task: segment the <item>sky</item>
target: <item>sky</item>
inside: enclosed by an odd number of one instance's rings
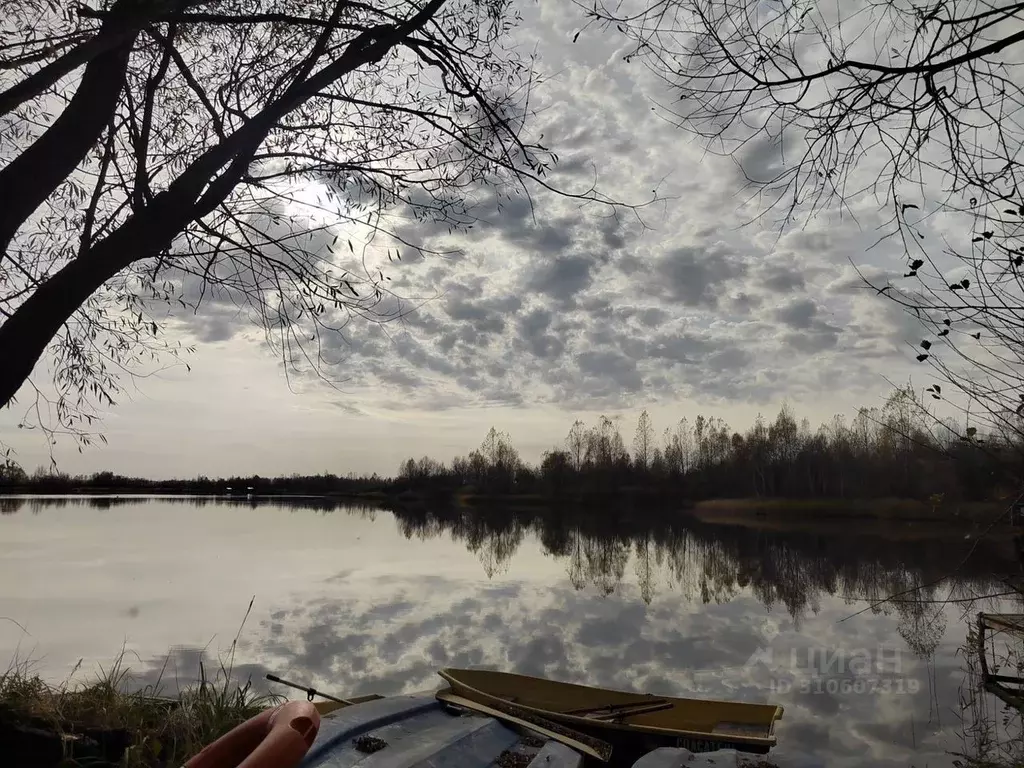
[[[769,175],[783,161],[777,143],[753,142],[734,158],[713,156],[651,108],[668,93],[640,64],[622,61],[628,46],[613,33],[587,32],[571,42],[582,21],[578,9],[561,0],[522,4],[521,45],[535,52],[544,82],[535,92],[533,128],[561,158],[552,180],[569,189],[584,189],[596,178],[602,190],[622,201],[644,201],[657,189],[662,201],[642,210],[645,227],[633,215],[538,192],[532,210],[525,198],[482,207],[480,223],[467,235],[454,237],[411,220],[401,234],[432,247],[459,249],[450,256],[407,257],[385,268],[397,293],[420,299],[418,310],[386,326],[356,323],[326,343],[338,362],[333,385],[307,375],[287,377],[280,360],[265,344],[261,332],[230,304],[211,301],[196,315],[180,315],[168,327],[169,338],[196,347],[188,362],[128,383],[116,406],[103,411],[97,428],[108,440],[79,452],[71,440],[59,440],[53,455],[62,470],[76,474],[103,470],[152,477],[311,473],[394,473],[403,457],[427,455],[446,460],[477,447],[491,425],[507,432],[526,460],[536,461],[544,450],[560,445],[575,418],[593,423],[602,413],[619,418],[628,444],[641,409],[648,409],[659,432],[682,418],[713,414],[742,432],[760,412],[772,419],[784,402],[814,424],[862,406],[881,406],[894,383],[931,384],[928,371],[912,362],[921,332],[916,321],[863,285],[854,265],[870,276],[902,274],[904,258],[894,245],[870,247],[886,214],[872,197],[854,200],[845,216],[826,212],[783,232],[744,188],[744,177]],[[19,406],[0,414],[0,436],[27,469],[49,462],[49,451],[38,431],[18,430],[30,393],[22,392]]]

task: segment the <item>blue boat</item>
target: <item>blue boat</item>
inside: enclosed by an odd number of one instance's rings
[[[302,768],[497,768],[582,768],[584,761],[593,762],[594,741],[574,741],[575,734],[552,723],[531,723],[529,727],[517,727],[515,718],[499,713],[498,718],[465,708],[439,699],[436,690],[417,694],[378,698],[364,697],[349,704],[317,706],[323,714],[317,736],[301,764]],[[730,749],[698,754],[679,748],[658,748],[633,761],[620,763],[609,753],[609,765],[631,765],[635,768],[699,768],[705,766],[728,768],[742,765],[740,754]],[[556,731],[548,731],[545,725],[555,725]]]

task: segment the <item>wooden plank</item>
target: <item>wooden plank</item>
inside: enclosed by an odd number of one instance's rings
[[[978,646],[977,650],[981,669],[983,682],[987,679],[989,674],[987,662],[985,643],[985,638],[986,626],[984,613],[979,613],[978,618]]]
[[[626,709],[630,709],[638,707],[647,707],[655,704],[659,705],[666,704],[673,706],[666,698],[652,698],[647,701],[637,701],[620,704],[607,704],[569,710],[560,713],[560,714],[579,715],[587,715],[593,713],[607,711],[611,712]]]
[[[986,680],[997,683],[1004,683],[1020,685],[1024,685],[1024,678],[1013,676],[1008,676],[991,674],[987,676]]]
[[[609,712],[595,712],[591,714],[582,715],[590,719],[605,721],[617,721],[631,716],[670,709],[674,706],[671,702],[638,705],[631,708],[624,708]]]
[[[559,742],[604,762],[608,762],[611,756],[612,748],[608,743],[574,731],[560,724],[552,722],[528,712],[523,712],[513,705],[504,706],[500,709],[477,702],[458,695],[450,690],[441,690],[436,693],[436,698],[440,701],[464,709],[484,714],[534,732],[545,737]]]
[[[987,629],[999,630],[1019,634],[1024,634],[1024,614],[995,614],[979,613],[979,623],[984,625]]]
[[[1019,709],[1024,709],[1024,696],[1019,692],[1010,691],[1000,684],[991,681],[987,681],[984,686],[985,690],[999,698],[1010,706]]]

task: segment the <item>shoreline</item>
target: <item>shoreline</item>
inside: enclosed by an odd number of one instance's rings
[[[407,490],[399,492],[382,491],[307,493],[226,493],[187,491],[162,488],[81,488],[55,493],[37,492],[29,487],[0,487],[0,499],[64,498],[87,499],[136,498],[202,499],[242,502],[272,502],[276,500],[317,500],[342,504],[346,502],[378,502],[402,506],[428,504],[452,505],[465,508],[486,507],[535,509],[554,506],[611,506],[636,502],[658,507],[706,522],[719,522],[769,518],[789,522],[816,522],[826,520],[870,520],[904,522],[939,522],[971,527],[992,523],[1009,510],[1009,501],[943,501],[936,503],[904,498],[779,498],[775,497],[694,499],[680,498],[646,489],[629,488],[610,494],[593,493],[551,496],[542,494],[486,494],[468,490],[438,493]]]

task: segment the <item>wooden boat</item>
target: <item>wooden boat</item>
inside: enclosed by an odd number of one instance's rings
[[[480,670],[446,669],[439,673],[449,684],[454,694],[496,708],[511,707],[519,713],[537,716],[610,743],[619,757],[634,757],[660,747],[681,747],[696,753],[728,748],[765,755],[775,744],[774,725],[784,712],[778,705],[667,697],[618,691],[554,681],[515,674]]]

